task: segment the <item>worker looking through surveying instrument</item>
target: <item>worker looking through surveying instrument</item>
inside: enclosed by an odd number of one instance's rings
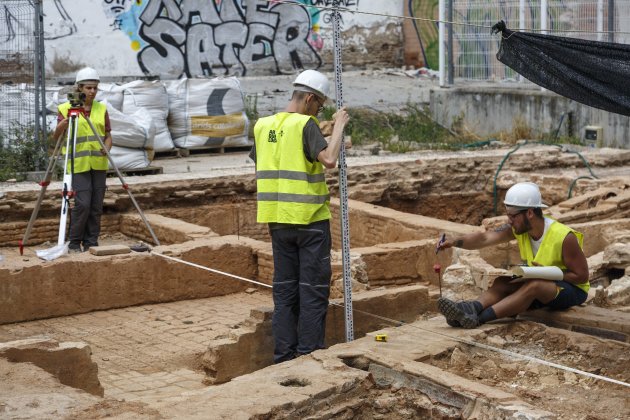
[[[259,119],[255,126],[255,143],[249,156],[256,162],[257,194],[257,222],[268,224],[272,242],[274,265],[273,290],[274,309],[272,327],[275,342],[274,363],[280,363],[324,347],[325,324],[331,280],[331,248],[329,192],[325,179],[324,168],[335,168],[339,154],[344,130],[349,118],[344,107],[333,116],[334,126],[330,142],[325,141],[316,118],[328,98],[329,82],[325,75],[313,70],[306,70],[299,74],[293,83],[294,89],[291,99],[283,112]]]
[[[75,91],[68,95],[69,101],[58,106],[58,123],[53,137],[56,142],[69,129],[69,143],[62,148],[62,153],[67,155],[66,172],[71,174],[74,205],[71,212],[68,249],[70,253],[86,251],[93,246],[98,246],[98,239],[100,232],[100,221],[103,210],[103,203],[106,187],[106,173],[108,169],[108,161],[107,154],[112,146],[111,127],[108,113],[105,105],[95,100],[100,79],[96,71],[91,68],[84,68],[77,73]],[[84,116],[90,119],[97,133],[95,134]],[[103,149],[96,135],[100,135],[107,150]],[[74,119],[75,125],[70,124]]]
[[[557,267],[563,271],[559,276],[562,280],[552,280],[537,278],[515,280],[511,277],[505,276],[498,277],[489,289],[482,293],[477,300],[456,302],[443,298],[438,299],[438,309],[446,318],[448,324],[454,327],[473,328],[495,319],[514,316],[527,310],[545,307],[555,310],[560,310],[582,304],[586,299],[590,287],[587,261],[582,249],[583,235],[576,231],[550,218],[543,216],[542,209],[548,207],[542,203],[539,189],[536,184],[528,182],[514,184],[507,192],[504,202],[509,223],[491,231],[470,234],[451,240],[447,240],[437,246],[439,250],[454,247],[473,250],[511,241],[516,238],[522,260],[529,266]]]

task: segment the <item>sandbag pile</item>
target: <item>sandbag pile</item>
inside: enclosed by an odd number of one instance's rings
[[[234,77],[227,78],[203,79],[181,79],[167,82],[167,88],[169,103],[168,126],[176,146],[182,148],[209,147],[235,147],[248,145],[248,120],[246,115],[242,91],[238,79]]]
[[[156,152],[167,152],[179,148],[212,148],[248,146],[248,134],[249,122],[246,115],[242,89],[236,77],[209,79],[184,79],[168,81],[151,81],[137,80],[122,85],[100,82],[96,100],[106,103],[111,123],[113,144],[111,152],[114,162],[119,169],[141,169],[149,166]],[[59,105],[67,101],[67,93],[74,90],[74,86],[46,88],[47,114],[47,124],[50,131],[55,129]],[[15,103],[24,105],[26,101],[19,100]]]

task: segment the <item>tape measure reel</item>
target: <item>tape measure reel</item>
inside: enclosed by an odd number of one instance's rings
[[[387,335],[385,334],[376,334],[375,337],[375,341],[382,342],[387,342]]]

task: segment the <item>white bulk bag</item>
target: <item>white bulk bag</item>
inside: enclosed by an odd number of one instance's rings
[[[17,85],[0,85],[0,131],[4,132],[5,141],[12,140],[13,135],[15,134],[14,130],[23,130],[25,126],[31,125],[33,121],[32,111],[34,108],[35,97],[32,85],[22,83]]]
[[[106,101],[111,125],[113,145],[121,147],[140,149],[153,149],[156,129],[150,112],[146,108],[141,108],[131,115],[127,115],[115,109]]]
[[[110,149],[110,154],[117,168],[121,170],[139,169],[148,167],[150,165],[149,152],[144,149],[136,149],[114,146]],[[110,169],[113,169],[110,164]]]
[[[156,152],[167,151],[174,149],[174,145],[169,131],[167,126],[168,106],[168,97],[165,86],[159,81],[146,81],[138,80],[123,85],[123,104],[122,111],[128,115],[135,113],[139,108],[146,108],[150,113],[153,119],[156,129],[156,133],[154,143],[154,148]]]
[[[167,89],[169,97],[169,112],[168,125],[175,145],[182,148],[205,147],[232,147],[248,145],[248,121],[245,111],[242,89],[237,78],[233,77],[224,78],[204,79],[181,79],[167,82]]]

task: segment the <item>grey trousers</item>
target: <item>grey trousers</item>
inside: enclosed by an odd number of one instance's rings
[[[326,316],[330,291],[331,267],[330,253],[331,249],[330,221],[326,220],[303,226],[284,227],[271,230],[274,265],[273,289],[274,311],[272,319],[272,329],[275,343],[274,362],[279,363],[324,347]]]
[[[100,232],[100,222],[103,211],[103,202],[106,189],[106,171],[96,170],[89,170],[91,171],[73,174],[73,189],[75,196],[74,205],[71,214],[69,237],[71,248],[78,248],[82,242],[84,247],[98,246],[98,239]]]

